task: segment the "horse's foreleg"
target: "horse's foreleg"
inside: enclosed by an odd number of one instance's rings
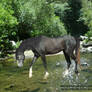
[[[34,56],[32,61],[30,65],[29,74],[29,78],[33,77],[32,76],[32,66],[34,63],[35,61],[36,63],[37,58],[38,57]]]
[[[45,55],[42,55],[41,58],[42,59],[45,70],[44,80],[45,79],[47,79],[49,75],[47,68],[47,64]]]

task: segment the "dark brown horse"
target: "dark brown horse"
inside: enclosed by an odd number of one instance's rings
[[[65,58],[67,62],[67,69],[69,69],[71,62],[70,58],[73,58],[71,59],[75,60],[75,73],[78,73],[77,66],[78,63],[80,63],[80,56],[79,58],[80,54],[79,55],[80,40],[77,38],[73,37],[69,35],[67,35],[63,36],[54,38],[47,37],[45,36],[41,36],[35,37],[25,40],[21,43],[19,47],[16,51],[16,57],[17,63],[19,67],[23,66],[23,62],[25,58],[24,53],[24,51],[28,50],[32,50],[34,54],[33,60],[32,61],[30,65],[29,77],[32,77],[32,65],[36,62],[39,57],[41,57],[46,73],[44,78],[48,78],[47,77],[49,74],[47,68],[46,58],[45,55],[59,53],[57,52],[63,51]],[[75,54],[74,52],[75,50]]]

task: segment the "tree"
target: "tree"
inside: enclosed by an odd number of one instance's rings
[[[12,47],[10,43],[10,40],[16,40],[14,41],[23,40],[33,36],[42,35],[54,36],[58,36],[62,35],[67,34],[66,30],[63,23],[60,19],[60,17],[55,15],[54,10],[54,5],[53,3],[49,3],[45,0],[14,0],[1,0],[0,3],[0,56],[4,56],[3,57],[6,55],[7,51],[8,50],[12,49]]]
[[[69,34],[76,36],[78,36],[85,33],[86,31],[84,30],[87,30],[87,26],[84,25],[83,21],[79,21],[80,15],[80,11],[82,7],[81,6],[81,0],[68,0],[68,7],[70,8],[65,10],[64,22],[66,27]]]
[[[19,8],[17,8],[18,14],[20,16],[17,16],[19,23],[18,28],[18,32],[20,39],[24,39],[32,36],[41,35],[56,36],[66,34],[66,32],[63,22],[60,21],[59,17],[55,16],[54,11],[53,4],[51,3],[47,3],[46,0],[27,0],[29,1],[23,0],[19,0],[17,1],[15,0],[14,4]],[[26,33],[26,37],[24,37],[25,35]],[[16,14],[16,11],[15,12]]]
[[[7,1],[9,0],[1,0],[0,3],[0,58],[2,56],[3,58],[7,50],[11,49],[11,46],[9,41],[11,36],[13,36],[13,38],[16,34],[16,30],[14,30],[14,27],[18,24],[17,19],[13,16],[14,12],[12,9],[11,4],[12,4],[12,0]]]
[[[86,32],[85,35],[89,37],[89,38],[92,37],[92,1],[90,0],[81,0],[82,4],[82,7],[80,11],[80,21],[83,21],[84,25],[86,25],[88,29],[89,30],[85,29]]]

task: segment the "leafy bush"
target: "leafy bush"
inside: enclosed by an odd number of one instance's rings
[[[9,0],[1,0],[0,3],[1,1],[0,6],[0,57],[4,57],[6,54],[7,50],[8,50],[12,49],[9,39],[10,36],[15,36],[16,34],[16,30],[13,30],[14,27],[18,24],[17,20],[13,15],[14,13],[11,6],[12,2],[12,0],[8,1]]]
[[[42,35],[55,36],[59,36],[67,33],[64,26],[63,22],[61,21],[59,17],[54,14],[54,5],[51,3],[49,3],[45,0],[14,0],[1,0],[0,3],[0,57],[4,57],[7,53],[7,50],[13,49],[13,47],[10,41],[11,40],[12,40],[16,41],[25,39],[33,36]],[[18,45],[14,47],[18,47]]]
[[[80,19],[79,20],[84,22],[84,26],[85,24],[88,28],[89,29],[85,31],[88,32],[84,34],[87,36],[88,36],[88,38],[92,37],[92,1],[86,0],[82,0],[82,7],[80,11]]]
[[[39,35],[43,35],[56,36],[64,34],[66,34],[66,31],[64,25],[57,16],[55,16],[54,12],[54,8],[53,4],[49,4],[45,1],[47,0],[27,0],[29,1],[23,0],[19,0],[19,2],[16,1],[15,4],[17,4],[19,17],[18,16],[19,24],[20,24],[19,27],[20,29],[19,30],[20,36],[22,33],[22,36],[25,35],[26,32],[27,37]]]

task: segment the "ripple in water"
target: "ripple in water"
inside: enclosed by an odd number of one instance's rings
[[[78,75],[76,75],[74,71],[76,70],[74,70],[75,68],[75,62],[73,60],[72,63],[68,73],[66,76],[63,76],[63,80],[61,80],[61,84],[62,82],[64,86],[64,83],[66,86],[66,84],[70,85],[74,85],[87,84],[88,80],[87,78],[86,80],[86,76],[85,76],[81,73]],[[61,74],[64,75],[65,73],[65,69],[64,67],[64,72]],[[81,71],[80,70],[80,72],[81,72]]]

